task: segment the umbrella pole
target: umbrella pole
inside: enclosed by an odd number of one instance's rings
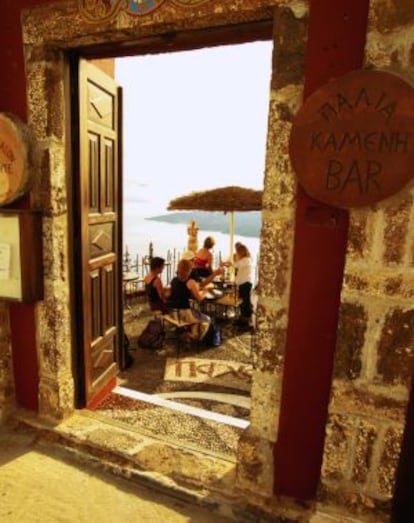
[[[234,278],[235,272],[233,264],[234,261],[233,257],[234,235],[234,211],[231,211],[229,216],[230,220],[230,249],[229,247],[230,256],[229,260],[231,265],[230,266],[229,274],[230,278],[230,281],[234,281]]]

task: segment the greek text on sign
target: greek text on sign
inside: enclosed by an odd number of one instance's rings
[[[400,191],[414,175],[414,88],[398,76],[379,71],[355,71],[330,82],[312,94],[306,101],[294,119],[290,140],[290,154],[293,167],[300,182],[308,194],[316,199],[335,206],[346,207],[369,205]]]

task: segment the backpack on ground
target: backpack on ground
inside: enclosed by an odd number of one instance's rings
[[[221,345],[221,333],[219,328],[214,320],[211,320],[209,327],[202,341],[206,346],[213,347],[217,347]]]
[[[138,338],[138,344],[141,348],[152,349],[156,350],[162,347],[164,339],[164,331],[163,326],[161,320],[151,319]]]

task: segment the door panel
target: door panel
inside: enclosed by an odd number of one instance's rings
[[[99,149],[99,135],[88,132],[89,159],[88,174],[89,178],[88,183],[88,195],[89,213],[94,212],[98,212],[99,198],[99,156],[100,158]]]
[[[113,140],[105,139],[104,146],[105,172],[104,186],[104,190],[102,194],[103,198],[102,206],[105,212],[112,211],[115,209],[115,179],[114,160],[115,156],[114,152],[115,144]]]
[[[116,361],[122,361],[121,353],[122,325],[121,282],[122,245],[121,236],[122,229],[120,149],[119,129],[120,125],[121,103],[120,89],[116,82],[90,63],[80,60],[79,67],[79,145],[80,158],[79,165],[80,179],[78,185],[78,194],[81,236],[79,252],[80,260],[78,266],[81,272],[82,294],[82,326],[80,339],[84,373],[85,404],[90,403],[110,382],[114,383],[118,368]]]

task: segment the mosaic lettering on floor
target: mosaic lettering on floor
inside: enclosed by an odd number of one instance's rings
[[[250,390],[252,371],[252,365],[234,361],[222,360],[211,360],[192,358],[185,358],[179,359],[171,358],[167,358],[165,367],[164,380],[169,381],[176,381],[200,383],[206,383],[225,386],[242,390]]]

